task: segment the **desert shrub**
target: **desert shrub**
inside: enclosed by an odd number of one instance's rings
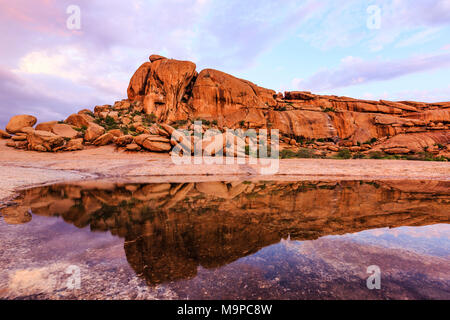
[[[352,157],[354,159],[361,159],[365,158],[365,155],[360,152],[355,153]]]
[[[383,152],[379,151],[371,151],[373,152],[369,152],[369,158],[372,159],[381,159],[383,158],[385,154]]]
[[[352,157],[351,154],[350,150],[348,149],[342,149],[337,153],[336,157],[340,159],[350,159]]]
[[[378,141],[377,138],[374,138],[370,139],[367,141],[363,143],[365,144],[372,144]]]
[[[309,149],[302,148],[295,152],[293,150],[287,149],[282,150],[280,154],[280,158],[284,159],[297,158],[321,158],[321,157],[315,154],[313,150]]]
[[[105,129],[109,130],[118,129],[119,127],[113,117],[107,116],[104,121],[104,125]]]

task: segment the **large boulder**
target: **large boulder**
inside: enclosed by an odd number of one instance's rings
[[[136,71],[131,80],[127,93],[130,100],[142,100],[144,104],[144,109],[147,114],[155,114],[161,121],[168,122],[177,120],[186,116],[182,109],[182,100],[189,86],[196,75],[196,66],[193,62],[161,58],[145,63]]]
[[[143,134],[134,138],[135,143],[144,148],[150,151],[157,152],[169,152],[172,148],[171,143],[170,145],[170,140],[165,137],[145,134]]]
[[[78,128],[90,126],[88,125],[94,120],[89,115],[85,114],[72,114],[64,121],[67,125],[68,124],[72,125]]]
[[[57,122],[59,121],[48,121],[50,122],[45,122],[37,124],[35,128],[36,130],[47,131],[51,132],[54,125],[59,123]]]
[[[104,146],[112,143],[114,139],[114,136],[110,133],[106,133],[95,139],[95,141],[93,143],[94,145],[99,146]]]
[[[12,136],[5,131],[0,129],[0,138],[3,139],[10,139],[11,137]]]
[[[88,122],[86,133],[85,131],[84,139],[87,141],[91,142],[93,141],[105,133],[105,128],[95,123],[91,122],[89,124]]]
[[[145,91],[146,86],[149,73],[151,68],[151,63],[149,62],[145,62],[147,63],[142,64],[134,74],[131,79],[129,85],[127,92],[128,97],[131,101],[132,100],[139,96],[144,96],[146,92]]]
[[[67,143],[64,148],[64,150],[69,151],[75,151],[82,150],[84,149],[83,142],[83,138],[80,138],[76,139],[72,139],[69,141]]]
[[[389,139],[376,148],[386,151],[387,150],[398,150],[402,149],[405,150],[409,150],[416,153],[418,152],[422,152],[428,148],[435,146],[437,144],[445,145],[450,144],[450,132],[440,131],[436,132],[417,133],[405,134],[400,134],[393,137]]]
[[[122,146],[123,147],[133,143],[134,139],[132,135],[124,135],[119,137],[115,140],[115,144],[118,146]]]
[[[11,118],[6,127],[6,131],[9,133],[14,134],[21,132],[21,129],[25,127],[32,127],[36,124],[37,120],[37,118],[33,116],[29,115],[16,115]]]
[[[46,131],[35,130],[35,131],[27,134],[28,148],[30,150],[45,152],[53,151],[55,149],[60,147],[64,145],[65,141],[63,137],[54,134],[50,132]]]

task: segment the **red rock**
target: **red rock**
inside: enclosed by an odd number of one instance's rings
[[[125,146],[129,144],[133,143],[134,139],[133,140],[133,136],[129,135],[124,135],[122,136],[117,138],[115,142],[116,145],[119,146]]]
[[[170,145],[170,140],[164,137],[160,136],[155,136],[146,134],[142,134],[134,138],[135,143],[144,148],[150,151],[157,152],[169,152],[172,148],[171,143]]]
[[[45,122],[37,124],[35,128],[37,130],[43,131],[47,131],[51,132],[52,130],[53,125],[57,124],[59,122],[57,121],[48,121],[50,122]]]
[[[15,134],[21,132],[21,129],[25,127],[32,127],[36,124],[37,120],[37,118],[33,116],[29,115],[16,115],[18,116],[13,116],[9,121],[6,127],[6,131],[11,134]]]
[[[100,146],[104,146],[112,143],[114,138],[114,137],[111,133],[108,133],[104,134],[94,140],[93,145]]]
[[[52,129],[51,131],[55,134],[63,137],[72,139],[78,136],[80,134],[70,126],[66,124],[57,124],[59,123],[52,125]]]
[[[27,140],[27,137],[25,136],[13,136],[12,139],[14,141],[23,141]]]
[[[338,152],[339,150],[339,148],[335,146],[328,146],[327,149],[334,152]]]
[[[196,74],[196,67],[194,63],[187,61],[182,61],[170,59],[158,59],[150,63],[146,63],[141,66],[132,77],[128,90],[128,98],[132,101],[138,99],[143,99],[143,108],[147,114],[155,114],[159,120],[166,122],[179,119],[182,113],[181,111],[182,99]]]
[[[141,147],[139,145],[132,143],[130,145],[129,143],[126,147],[126,150],[131,151],[140,151],[141,149]]]
[[[206,69],[199,74],[193,88],[190,103],[192,106],[192,113],[191,118],[213,119],[217,119],[219,124],[229,127],[234,127],[242,121],[246,122],[246,119],[249,114],[252,118],[252,122],[258,122],[261,126],[266,123],[263,112],[255,109],[264,109],[268,108],[263,98],[260,97],[255,90],[256,85],[217,70],[210,69]],[[269,93],[275,94],[274,90]]]
[[[5,131],[0,129],[0,138],[3,139],[10,139],[11,137],[12,136]]]
[[[94,114],[98,114],[102,112],[109,112],[111,110],[112,106],[110,105],[104,105],[100,106],[95,106],[94,110]]]
[[[150,62],[154,62],[158,60],[166,59],[168,59],[164,57],[159,55],[154,54],[149,57]]]
[[[46,131],[35,130],[34,132],[27,134],[28,147],[30,151],[31,150],[46,152],[53,151],[53,149],[63,146],[65,141],[63,137],[54,134],[50,132]]]
[[[312,92],[302,91],[294,91],[290,92],[285,92],[285,96],[284,94],[286,100],[311,100],[315,99],[316,96],[312,94],[310,93]]]
[[[92,120],[92,118],[85,114],[72,114],[64,121],[67,125],[68,124],[72,125],[78,128],[82,128],[83,126],[87,127]]]
[[[436,144],[440,144],[445,145],[450,143],[450,132],[446,132],[430,132],[422,133],[400,134],[393,137],[382,143],[381,145],[377,146],[377,149],[383,149],[381,150],[391,149],[404,148],[416,153],[423,152],[425,148],[434,146]]]
[[[64,148],[67,151],[74,151],[83,150],[84,148],[83,143],[83,139],[81,138],[77,139],[72,139],[69,141],[67,143]]]
[[[339,134],[333,125],[330,116],[326,115],[328,113],[307,111],[294,110],[292,111],[281,112],[275,111],[269,111],[268,116],[269,122],[273,124],[273,128],[279,129],[281,134],[299,136],[312,139],[313,138],[331,138]]]
[[[400,147],[396,148],[389,148],[384,150],[385,153],[390,154],[407,154],[411,152],[412,151],[407,148],[403,148]]]
[[[84,139],[87,141],[91,142],[93,141],[105,133],[105,129],[101,126],[95,123],[91,122],[89,123],[88,124],[87,129],[85,133]]]

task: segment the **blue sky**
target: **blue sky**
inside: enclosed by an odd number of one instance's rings
[[[139,65],[146,61],[152,52],[172,58],[195,61],[198,71],[204,68],[218,69],[278,91],[300,90],[370,99],[437,101],[450,101],[450,0],[386,0],[382,1],[340,0],[303,1],[235,0],[136,0],[126,1],[104,0],[0,0],[0,33],[2,49],[0,53],[0,125],[4,126],[11,115],[21,113],[35,114],[42,121],[63,119],[73,112],[100,104],[109,104],[126,97],[127,82]],[[80,30],[69,30],[66,25],[69,15],[66,11],[71,4],[80,7]],[[379,28],[368,27],[368,21],[374,21],[374,12],[367,8],[379,9]]]

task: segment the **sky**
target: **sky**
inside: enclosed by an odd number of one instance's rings
[[[125,98],[129,80],[137,68],[148,60],[149,54],[159,54],[170,58],[194,61],[197,65],[197,71],[207,68],[217,69],[251,81],[261,86],[280,91],[301,90],[321,94],[332,94],[372,100],[413,100],[430,102],[450,101],[450,0],[315,0],[270,0],[127,0],[0,0],[0,127],[4,127],[10,117],[16,114],[31,114],[37,116],[39,121],[62,120],[72,113],[85,108],[92,109],[97,105],[110,104]]]

